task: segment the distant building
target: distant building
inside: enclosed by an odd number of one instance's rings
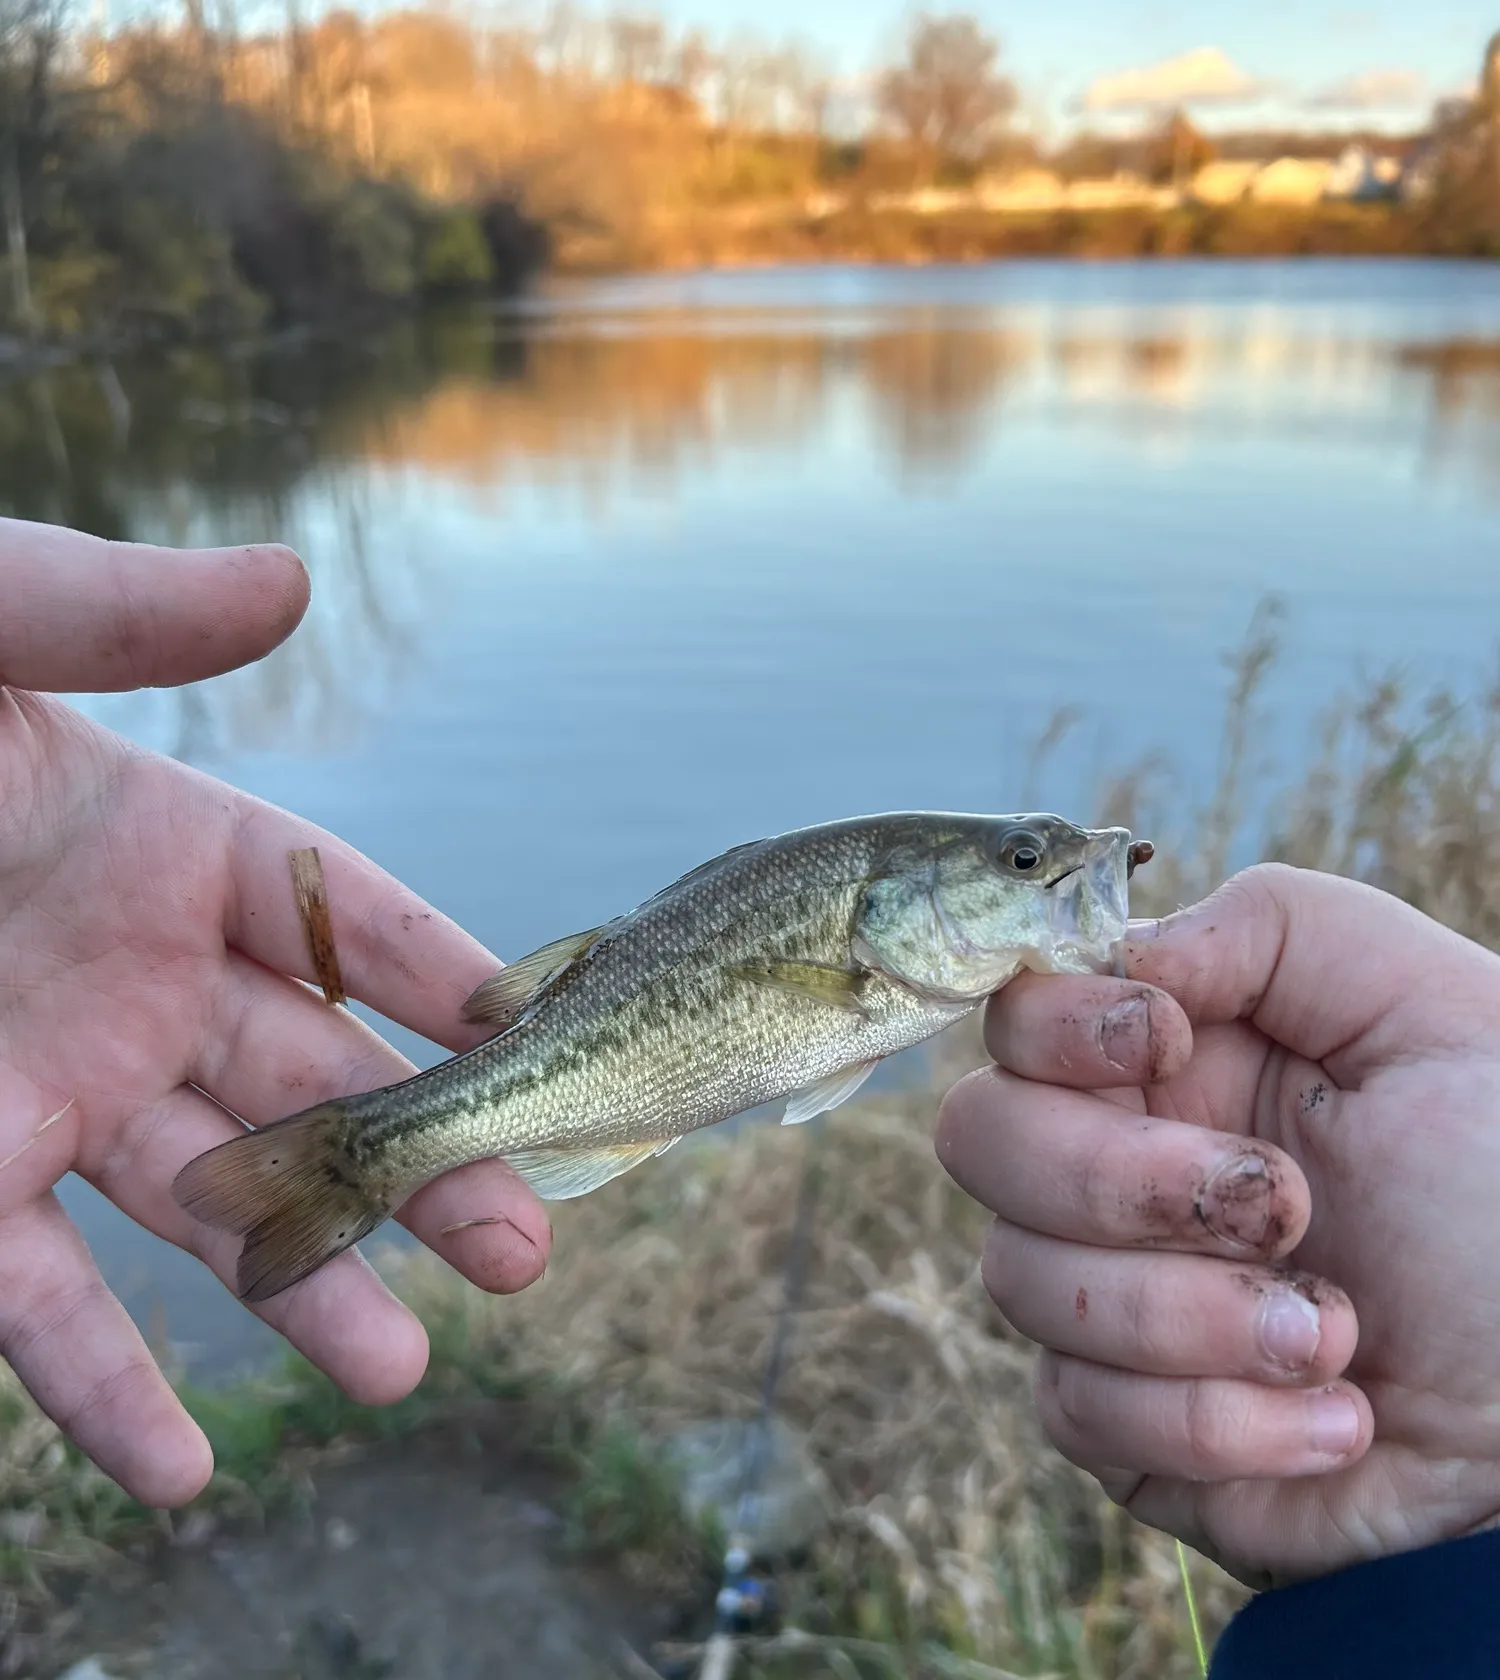
[[[1397,158],[1375,152],[1363,145],[1350,145],[1334,163],[1325,185],[1324,196],[1330,199],[1359,202],[1389,199],[1396,196],[1402,179],[1402,166]]]
[[[1069,184],[1066,189],[1066,203],[1069,208],[1083,210],[1162,207],[1176,202],[1178,196],[1173,190],[1157,188],[1140,176],[1120,171],[1112,177],[1092,179],[1080,179]]]
[[[1205,165],[1196,172],[1189,188],[1189,196],[1200,203],[1218,205],[1236,202],[1246,197],[1251,185],[1264,166],[1258,161],[1250,160],[1218,160]]]
[[[984,210],[1000,212],[1053,211],[1064,206],[1067,188],[1061,178],[1051,170],[1031,168],[1004,175],[983,176],[976,185],[976,198]]]
[[[975,200],[985,211],[1016,213],[1073,210],[1085,211],[1136,208],[1167,208],[1179,201],[1173,189],[1157,187],[1143,177],[1123,170],[1112,175],[1066,181],[1050,170],[1032,168],[1001,176],[982,178],[975,188]]]
[[[1283,157],[1265,166],[1254,176],[1249,188],[1249,196],[1259,202],[1305,206],[1320,202],[1324,197],[1335,165],[1328,159]]]

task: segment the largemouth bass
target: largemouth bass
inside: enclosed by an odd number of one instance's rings
[[[539,949],[484,982],[464,1005],[465,1018],[498,1029],[484,1044],[388,1087],[325,1102],[218,1146],[187,1164],[173,1184],[179,1204],[201,1220],[244,1237],[236,1285],[247,1302],[276,1295],[370,1233],[416,1190],[445,1171],[482,1158],[503,1157],[545,1200],[582,1196],[668,1148],[683,1135],[786,1096],[783,1124],[799,1123],[848,1099],[882,1059],[929,1038],[969,1013],[1020,971],[1105,972],[1126,925],[1129,872],[1151,852],[1122,828],[1086,830],[1053,815],[1000,816],[900,813],[837,821],[741,845],[694,869],[625,916]]]

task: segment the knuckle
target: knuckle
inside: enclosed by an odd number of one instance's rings
[[[70,1287],[46,1287],[13,1318],[0,1344],[0,1352],[11,1364],[20,1364],[67,1327],[81,1314],[107,1294],[103,1280],[96,1277]]]
[[[1270,861],[1256,863],[1237,872],[1225,881],[1214,896],[1234,907],[1253,912],[1262,912],[1281,903],[1289,891],[1294,891],[1304,872],[1292,865],[1282,862]]]
[[[1147,1268],[1126,1289],[1122,1302],[1128,1333],[1130,1359],[1143,1371],[1170,1371],[1180,1364],[1183,1325],[1179,1314],[1173,1310],[1154,1271]]]
[[[1181,1427],[1182,1445],[1193,1474],[1203,1477],[1212,1477],[1221,1471],[1236,1445],[1243,1446],[1250,1438],[1253,1419],[1247,1398],[1234,1386],[1196,1380],[1185,1383],[1183,1391]]]
[[[1114,1235],[1122,1227],[1122,1210],[1127,1199],[1127,1181],[1116,1138],[1109,1130],[1103,1130],[1080,1159],[1076,1181],[1076,1194],[1079,1210],[1090,1231],[1105,1235]]]
[[[137,1410],[132,1401],[153,1385],[156,1378],[155,1368],[142,1356],[131,1356],[122,1364],[100,1374],[87,1383],[75,1399],[57,1409],[56,1422],[65,1433],[75,1439],[86,1439],[95,1431],[97,1420],[115,1410],[130,1414]]]

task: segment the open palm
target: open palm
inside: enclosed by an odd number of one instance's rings
[[[1500,1514],[1500,959],[1387,896],[1349,881],[1271,866],[1250,872],[1129,949],[1129,980],[1029,979],[992,1002],[987,1034],[998,1065],[959,1085],[946,1101],[939,1150],[959,1180],[998,1214],[985,1255],[986,1283],[1009,1319],[1045,1347],[1037,1398],[1049,1436],[1142,1520],[1183,1537],[1256,1586],[1281,1582],[1466,1533]]]
[[[238,1243],[197,1224],[172,1200],[171,1179],[188,1160],[251,1123],[266,1123],[324,1098],[401,1079],[412,1066],[346,1010],[330,1008],[308,983],[312,974],[290,884],[288,851],[317,844],[322,854],[346,987],[376,1011],[456,1050],[477,1041],[458,1016],[461,1003],[497,960],[380,869],[326,833],[177,763],[136,749],[42,691],[100,691],[192,681],[259,658],[293,629],[306,605],[306,577],[296,557],[275,547],[190,554],[109,544],[49,528],[0,519],[0,1349],[42,1406],[110,1474],[143,1502],[171,1506],[193,1497],[212,1471],[209,1447],[172,1392],[52,1191],[66,1171],[79,1172],[140,1224],[197,1255],[230,1285]],[[351,1252],[256,1311],[357,1399],[381,1404],[410,1392],[426,1365],[425,1333],[361,1258]],[[410,1200],[400,1219],[474,1282],[494,1291],[519,1290],[541,1274],[551,1236],[541,1204],[503,1164],[489,1161],[446,1176]]]

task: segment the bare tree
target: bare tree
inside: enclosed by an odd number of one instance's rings
[[[608,18],[611,63],[614,79],[626,85],[651,83],[666,79],[668,72],[668,50],[665,28],[659,19],[617,14]]]
[[[885,72],[877,87],[877,111],[911,144],[938,157],[970,162],[977,161],[1000,126],[1016,109],[1019,94],[1013,82],[997,70],[998,45],[969,14],[922,15],[913,22],[907,42],[905,62]]]
[[[27,202],[29,193],[62,124],[58,70],[63,47],[65,17],[59,0],[0,0],[0,212],[5,224],[5,255],[11,283],[11,308],[17,324],[28,332],[37,324],[30,287]]]

